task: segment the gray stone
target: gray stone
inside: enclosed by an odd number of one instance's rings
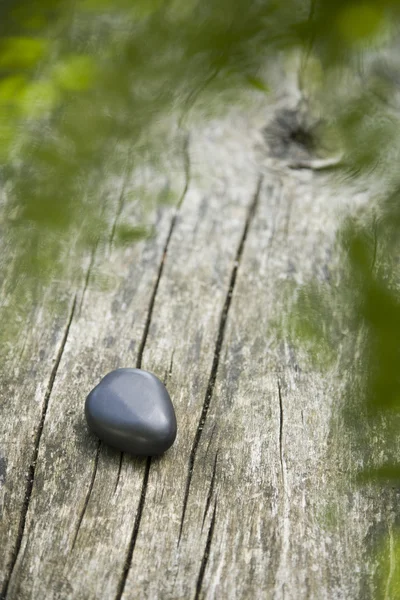
[[[163,383],[154,375],[144,370],[131,368],[121,368],[107,374],[91,392],[86,399],[85,408],[86,419],[89,427],[101,440],[121,451],[136,455],[148,456],[161,454],[171,446],[176,438],[177,426],[175,412],[169,395]]]

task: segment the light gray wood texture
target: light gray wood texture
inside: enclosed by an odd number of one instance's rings
[[[276,325],[295,299],[297,286],[314,277],[323,282],[336,271],[335,234],[352,200],[348,187],[334,188],[328,174],[308,163],[307,149],[296,143],[278,123],[297,107],[301,96],[289,86],[276,99],[256,95],[242,107],[201,126],[188,127],[189,137],[179,169],[171,170],[168,183],[182,196],[176,205],[156,207],[149,218],[155,225],[154,236],[124,248],[114,248],[87,261],[86,275],[73,279],[67,292],[51,285],[43,295],[42,303],[27,310],[25,329],[2,366],[0,441],[1,544],[0,561],[4,597],[10,600],[41,599],[246,599],[253,598],[296,599],[376,598],[375,561],[366,544],[379,531],[389,531],[397,509],[395,498],[381,498],[377,490],[358,488],[338,477],[351,466],[352,457],[338,413],[346,377],[340,370],[340,347],[335,367],[325,374],[314,369],[306,354],[295,350]],[[124,366],[137,366],[152,371],[166,383],[176,409],[179,433],[174,447],[159,459],[135,459],[106,447],[87,431],[83,410],[85,397],[107,371]],[[153,178],[150,191],[156,198],[166,183]],[[124,185],[124,193],[137,185],[135,173]],[[54,310],[54,296],[59,298],[57,314]],[[96,274],[106,284],[96,285]],[[122,206],[121,221],[129,208]]]

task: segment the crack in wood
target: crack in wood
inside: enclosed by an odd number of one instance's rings
[[[169,369],[168,373],[168,377],[171,377],[173,369],[174,349],[171,356],[171,357]]]
[[[189,147],[190,141],[190,136],[188,132],[184,138],[182,152],[183,156],[184,168],[185,181],[183,190],[180,198],[177,204],[177,211],[179,210],[187,194],[189,188],[191,177],[191,167]]]
[[[120,479],[121,471],[122,470],[123,458],[124,455],[123,452],[120,452],[119,464],[116,481],[113,494],[114,495],[116,494]]]
[[[199,573],[196,585],[196,590],[194,600],[199,600],[201,592],[204,576],[208,561],[212,542],[215,524],[216,519],[217,501],[216,499],[214,506],[213,514],[210,525],[207,537],[204,553],[202,559]]]
[[[180,526],[178,538],[178,546],[181,539],[192,477],[197,450],[206,420],[213,393],[219,365],[220,355],[224,339],[225,330],[228,316],[239,267],[250,225],[254,217],[258,203],[263,178],[260,175],[257,185],[256,191],[248,211],[241,239],[235,256],[228,289],[220,318],[212,366],[200,417],[189,458],[188,472],[186,482]]]
[[[97,472],[101,446],[101,440],[98,440],[95,457],[94,466],[91,479],[84,503],[84,505],[78,520],[77,528],[72,542],[71,548],[71,552],[73,551],[80,529],[83,519],[87,509],[93,488]]]
[[[202,525],[201,531],[203,531],[205,520],[208,513],[209,507],[210,506],[213,492],[215,483],[216,471],[218,455],[218,451],[217,449],[215,456],[212,475],[208,494],[206,502],[206,504],[203,516]]]
[[[283,459],[283,404],[282,400],[281,387],[279,379],[277,381],[278,388],[279,404],[279,450],[280,458],[281,474],[283,487],[285,488],[285,479]]]
[[[25,493],[25,499],[22,507],[16,543],[14,549],[9,571],[5,579],[0,596],[1,599],[6,599],[9,586],[21,547],[26,524],[26,520],[33,489],[38,454],[49,402],[58,370],[66,345],[70,329],[75,312],[77,301],[77,294],[75,294],[69,316],[53,368],[51,372],[43,403],[41,416],[35,437],[34,446],[30,466],[29,464],[27,483]]]
[[[171,377],[173,368],[173,362],[174,352],[173,350],[171,357],[169,368],[166,368],[163,380],[164,385],[167,385],[168,379]]]
[[[283,432],[284,420],[283,401],[280,381],[278,376],[277,381],[279,401],[279,449],[282,484],[282,496],[283,494],[282,507],[283,510],[281,532],[282,530],[282,546],[280,554],[280,560],[278,568],[276,572],[275,580],[279,590],[279,596],[285,598],[286,575],[288,566],[287,559],[289,553],[290,541],[290,502],[287,485],[286,472],[286,468],[284,460],[283,445]]]
[[[163,384],[166,386],[168,378],[168,371],[166,368],[163,379],[162,380]]]
[[[116,592],[115,600],[120,600],[123,594],[131,565],[133,555],[139,531],[143,511],[145,503],[151,463],[151,457],[147,457],[141,492],[140,499],[136,516],[133,530],[129,545],[124,567],[122,575]]]

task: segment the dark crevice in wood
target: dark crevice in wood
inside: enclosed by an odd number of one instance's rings
[[[118,471],[115,485],[114,490],[114,495],[115,495],[119,484],[122,467],[124,455],[122,451],[120,454]]]
[[[163,381],[164,385],[166,385],[172,374],[173,366],[173,362],[174,352],[173,350],[171,357],[169,368],[166,368]]]
[[[123,594],[128,576],[136,543],[139,531],[143,511],[145,503],[151,463],[151,457],[147,457],[140,498],[132,534],[129,545],[122,576],[118,585],[117,592],[115,600],[120,600]]]
[[[77,528],[73,539],[71,547],[71,551],[73,550],[77,539],[84,516],[86,512],[91,495],[96,477],[99,459],[101,446],[101,442],[102,441],[98,440],[95,457],[94,465],[92,473],[91,479],[88,490],[85,500],[83,508],[79,517],[78,522]]]
[[[168,376],[171,377],[173,369],[173,362],[174,356],[174,352],[173,350],[171,357],[169,369]]]
[[[262,181],[262,177],[260,177],[258,182],[256,191],[248,211],[243,232],[236,254],[228,288],[220,319],[212,366],[201,414],[189,458],[188,474],[187,475],[178,542],[179,545],[182,533],[192,477],[195,459],[198,447],[208,412],[213,393],[218,370],[221,350],[224,339],[225,329],[238,271],[240,264],[249,228],[254,216],[258,203]]]
[[[163,380],[162,380],[164,385],[166,386],[168,378],[168,371],[166,368],[164,375]]]
[[[216,518],[217,501],[216,500],[214,507],[213,515],[211,521],[204,552],[202,559],[199,573],[196,585],[196,591],[195,595],[194,600],[199,600],[203,581],[205,572],[207,565],[211,547],[213,536]]]
[[[218,450],[217,450],[214,461],[213,470],[210,485],[205,508],[203,516],[202,525],[201,531],[203,531],[205,520],[208,513],[209,508],[212,498],[215,483],[216,471],[218,455]]]
[[[279,406],[279,449],[280,457],[281,473],[283,485],[285,484],[284,470],[283,459],[283,404],[282,399],[281,388],[279,378],[277,381],[278,386]]]
[[[187,194],[189,188],[191,177],[191,171],[190,154],[189,149],[190,137],[188,133],[184,138],[182,153],[183,151],[184,169],[185,179],[183,191],[177,204],[177,210],[179,210]]]
[[[27,483],[25,491],[24,502],[22,507],[16,542],[14,549],[10,567],[8,574],[5,579],[0,598],[6,598],[10,581],[17,561],[21,546],[26,524],[26,520],[32,493],[34,483],[37,459],[49,402],[58,370],[66,345],[71,325],[75,312],[77,301],[77,295],[75,294],[63,337],[59,348],[53,368],[51,372],[44,399],[40,421],[35,436],[34,447],[30,464],[28,470]]]
[[[173,351],[171,356],[169,368],[166,369],[163,381],[164,385],[166,385],[168,381],[169,378],[171,377],[173,368],[173,363],[174,351]]]

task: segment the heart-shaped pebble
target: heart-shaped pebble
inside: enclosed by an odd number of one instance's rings
[[[175,412],[169,395],[163,383],[154,375],[144,370],[131,368],[121,368],[107,374],[89,394],[85,404],[85,414],[89,428],[103,441],[121,451],[136,455],[148,456],[161,454],[171,446],[176,438],[177,426]]]

